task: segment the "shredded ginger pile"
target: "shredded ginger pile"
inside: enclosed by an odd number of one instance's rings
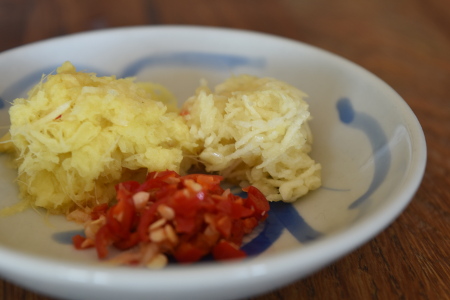
[[[6,152],[8,147],[14,147],[17,154],[18,174],[18,182],[22,198],[28,206],[43,207],[51,213],[66,213],[78,207],[87,208],[110,201],[115,196],[114,185],[128,178],[126,174],[132,174],[141,169],[156,171],[163,171],[167,169],[183,172],[183,158],[187,153],[191,153],[194,147],[188,127],[176,110],[172,94],[160,85],[149,83],[136,83],[133,78],[117,79],[113,76],[109,77],[98,77],[92,73],[77,72],[72,64],[66,62],[57,70],[57,74],[49,75],[30,91],[27,99],[21,98],[15,100],[10,110],[11,125],[10,129],[11,143],[2,146]]]
[[[317,189],[321,184],[320,171],[322,167],[307,154],[311,151],[312,136],[308,124],[310,116],[304,93],[286,83],[270,78],[259,78],[247,75],[241,75],[230,79],[215,87],[214,93],[209,89],[204,81],[195,94],[185,103],[182,113],[184,115],[192,135],[200,146],[197,150],[199,161],[204,164],[208,172],[217,172],[226,178],[237,180],[241,186],[252,185],[262,191],[269,201],[279,201],[292,202],[311,190]]]

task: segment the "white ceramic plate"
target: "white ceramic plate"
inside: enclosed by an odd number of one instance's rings
[[[323,165],[323,187],[292,204],[274,204],[269,218],[245,248],[252,254],[247,260],[236,262],[203,262],[191,265],[171,265],[159,271],[126,267],[108,267],[98,262],[94,250],[76,251],[70,244],[70,237],[80,226],[65,221],[63,217],[43,215],[31,210],[0,220],[0,272],[2,277],[37,292],[67,299],[229,299],[249,296],[269,291],[308,275],[353,250],[373,237],[391,223],[411,200],[423,176],[426,158],[426,146],[422,130],[415,116],[399,95],[379,79],[361,68],[337,56],[299,42],[257,33],[225,29],[194,27],[160,26],[126,28],[91,32],[52,39],[0,53],[0,115],[1,135],[7,131],[9,102],[25,93],[29,88],[40,80],[42,74],[51,72],[64,61],[69,60],[80,70],[96,72],[100,75],[137,76],[139,80],[155,81],[167,86],[182,101],[192,94],[202,77],[214,85],[234,74],[246,73],[261,76],[269,76],[288,82],[309,94],[310,109],[314,118],[311,125],[315,140],[312,156]],[[1,207],[17,202],[17,188],[14,182],[16,171],[8,167],[8,156],[0,155]]]

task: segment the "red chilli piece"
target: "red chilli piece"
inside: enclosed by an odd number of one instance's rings
[[[149,227],[163,217],[167,217],[167,223],[172,225],[177,235],[177,241],[169,247],[165,247],[165,255],[171,255],[178,261],[182,263],[191,263],[199,260],[210,252],[216,260],[241,258],[246,257],[246,253],[239,249],[244,235],[249,233],[262,221],[266,218],[270,207],[266,197],[256,188],[251,186],[245,189],[249,197],[242,198],[221,187],[222,176],[215,175],[193,174],[182,176],[173,171],[150,172],[145,182],[141,184],[134,181],[127,181],[116,185],[117,199],[117,204],[110,207],[105,203],[94,208],[91,214],[92,222],[104,216],[106,222],[96,233],[94,243],[99,259],[105,259],[108,255],[108,249],[111,245],[120,250],[126,250],[141,244],[151,243],[149,235]],[[143,191],[147,192],[151,195],[145,206],[137,212],[133,199],[134,194]],[[72,240],[76,249],[82,249],[86,239],[80,235],[75,235]],[[166,210],[157,209],[163,204],[169,208],[169,217]]]
[[[248,194],[247,203],[248,206],[253,208],[255,212],[254,215],[257,219],[262,221],[263,220],[267,218],[267,213],[270,209],[270,206],[266,198],[262,192],[258,189],[252,186],[247,187],[249,188],[244,189],[247,193]]]
[[[87,239],[79,234],[76,235],[72,237],[72,242],[75,248],[79,250],[84,248],[82,247],[82,243]]]
[[[100,218],[100,216],[104,216],[106,213],[109,207],[110,206],[106,203],[103,203],[93,208],[92,212],[90,213],[91,217],[92,220],[96,220]]]
[[[182,243],[176,250],[174,253],[174,256],[177,261],[183,263],[190,263],[195,262],[199,260],[206,254],[205,250],[202,249],[197,247],[190,243]]]
[[[110,232],[107,226],[102,226],[98,231],[96,234],[95,239],[95,246],[97,253],[99,259],[103,259],[107,257],[108,255],[108,247],[114,242],[114,238],[113,236]]]
[[[244,258],[247,256],[245,252],[239,249],[234,245],[227,241],[223,240],[222,240],[213,248],[212,252],[214,259],[219,260],[224,260],[233,259]]]

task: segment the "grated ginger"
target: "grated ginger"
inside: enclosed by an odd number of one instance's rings
[[[171,170],[182,173],[186,173],[194,157],[209,172],[215,172],[243,186],[254,185],[271,201],[293,201],[321,185],[321,165],[310,157],[312,136],[308,123],[311,118],[308,105],[304,100],[306,96],[303,92],[281,81],[270,78],[262,78],[246,75],[232,77],[216,87],[213,93],[208,87],[206,81],[202,81],[194,96],[188,99],[179,116],[175,99],[169,91],[159,84],[135,82],[133,78],[99,77],[91,73],[77,72],[73,65],[66,61],[58,70],[56,74],[47,76],[29,92],[28,97],[15,99],[10,111],[11,124],[10,132],[0,139],[0,152],[13,152],[17,157],[19,188],[23,201],[11,208],[2,209],[1,214],[10,214],[31,206],[44,208],[51,213],[67,214],[79,211],[88,211],[91,207],[114,200],[114,186],[119,182],[130,179],[135,179],[149,171]]]
[[[114,185],[141,170],[162,171],[168,169],[180,172],[185,171],[189,164],[184,165],[183,157],[193,151],[195,145],[191,137],[187,126],[176,110],[175,100],[171,93],[160,85],[149,83],[136,83],[133,78],[117,79],[113,76],[109,77],[99,77],[91,73],[77,72],[72,64],[67,62],[57,69],[57,74],[49,75],[30,91],[27,99],[21,98],[15,99],[9,112],[11,120],[10,134],[11,142],[2,144],[2,151],[15,151],[17,155],[18,173],[18,182],[22,199],[32,206],[45,208],[51,213],[61,213],[66,214],[78,207],[85,209],[114,199]],[[22,203],[16,207],[24,207]]]
[[[281,201],[291,202],[306,194],[308,191],[316,189],[321,185],[320,171],[322,167],[308,155],[311,150],[312,136],[308,123],[310,116],[308,104],[303,100],[306,94],[283,82],[270,78],[259,78],[243,74],[229,79],[216,87],[213,93],[204,80],[195,95],[188,99],[183,108],[183,113],[192,135],[199,145],[197,149],[199,162],[203,164],[208,172],[217,172],[227,178],[236,180],[242,186],[253,185],[263,192],[269,201]]]

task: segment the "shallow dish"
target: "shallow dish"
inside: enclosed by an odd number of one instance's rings
[[[323,166],[323,186],[293,204],[273,203],[268,220],[250,237],[244,247],[251,255],[247,260],[226,262],[202,262],[190,265],[172,264],[162,270],[151,270],[126,267],[110,267],[98,261],[94,250],[77,251],[70,245],[70,237],[81,228],[59,216],[51,216],[31,210],[0,220],[0,275],[6,279],[43,294],[69,299],[227,299],[240,298],[266,292],[306,276],[350,252],[376,235],[391,223],[409,203],[421,181],[426,163],[426,145],[422,130],[414,114],[398,94],[378,78],[352,63],[322,50],[291,40],[253,32],[203,27],[158,26],[123,28],[90,32],[51,39],[0,53],[0,134],[7,132],[9,101],[26,94],[28,89],[40,80],[42,74],[51,72],[64,61],[69,60],[80,70],[95,72],[100,75],[135,76],[139,79],[161,83],[173,91],[181,103],[193,93],[202,77],[212,86],[234,74],[246,73],[259,76],[270,76],[287,82],[307,93],[313,120],[310,125],[315,138],[312,155]],[[0,159],[0,188],[2,192],[0,208],[17,202],[16,171],[10,168],[8,156],[1,154]]]

